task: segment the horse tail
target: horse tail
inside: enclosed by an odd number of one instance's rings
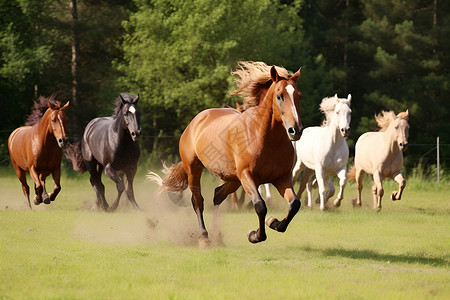
[[[84,165],[82,153],[81,148],[81,143],[80,142],[73,144],[69,143],[66,149],[65,153],[65,157],[71,161],[73,166],[73,169],[80,174],[82,174],[87,171],[86,166]]]
[[[184,190],[188,187],[188,177],[186,172],[183,166],[182,161],[168,168],[163,163],[163,172],[168,175],[163,179],[157,174],[153,172],[149,171],[147,175],[147,179],[151,180],[157,183],[163,190],[173,192],[180,192]]]
[[[350,170],[347,174],[346,176],[348,181],[354,181],[356,177],[356,169],[355,165],[353,165]]]

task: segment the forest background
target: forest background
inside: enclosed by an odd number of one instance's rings
[[[373,115],[383,110],[393,110],[397,113],[406,109],[410,112],[410,146],[405,155],[405,166],[410,169],[422,164],[433,170],[436,157],[429,154],[439,135],[442,144],[441,163],[447,164],[450,159],[450,71],[450,2],[439,0],[344,0],[336,1],[314,0],[248,0],[226,1],[202,0],[179,1],[175,0],[77,0],[1,0],[0,8],[0,165],[9,165],[7,138],[14,129],[23,125],[34,101],[41,95],[48,97],[54,93],[61,102],[72,101],[68,110],[71,142],[79,141],[85,125],[94,117],[112,115],[113,102],[120,92],[139,93],[143,136],[141,144],[145,159],[156,161],[163,159],[177,160],[179,136],[193,117],[203,109],[225,105],[233,106],[239,99],[229,93],[235,88],[234,79],[230,74],[240,60],[262,61],[295,71],[303,66],[298,88],[303,92],[300,116],[305,127],[320,125],[322,118],[318,106],[322,98],[337,93],[340,98],[352,94],[352,131],[348,140],[351,151],[358,137],[364,132],[377,129]]]

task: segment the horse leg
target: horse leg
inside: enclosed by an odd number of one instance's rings
[[[401,196],[406,184],[406,182],[404,178],[403,177],[402,173],[398,173],[393,179],[399,184],[399,190],[397,191],[393,191],[391,197],[391,198],[393,201],[397,200],[401,200]]]
[[[119,176],[116,171],[111,165],[109,162],[105,167],[105,172],[108,177],[114,182],[116,183],[116,187],[118,193],[115,200],[109,210],[110,211],[114,212],[117,208],[122,194],[125,189],[125,185],[122,177]]]
[[[362,169],[358,169],[357,167],[355,177],[356,180],[357,194],[356,204],[357,206],[361,206],[362,205],[361,198],[361,194],[363,186],[363,181],[365,174],[365,173]]]
[[[338,171],[337,175],[339,179],[339,185],[340,187],[338,195],[333,204],[335,207],[339,207],[341,205],[341,201],[343,198],[344,189],[347,181],[346,178],[346,172],[347,174],[346,166]],[[331,178],[329,182],[331,183],[332,186]]]
[[[302,194],[306,187],[306,186],[310,180],[314,173],[314,170],[312,170],[303,166],[303,170],[304,170],[300,180],[300,184],[299,189],[297,195],[300,200],[301,198]],[[311,207],[311,205],[308,206]]]
[[[281,178],[274,183],[275,187],[276,187],[282,197],[287,201],[289,205],[288,214],[284,219],[280,221],[273,217],[268,216],[266,220],[266,224],[271,228],[279,232],[285,232],[289,224],[293,218],[297,213],[301,207],[301,203],[297,196],[296,196],[294,192],[292,183],[292,179],[290,175]]]
[[[105,211],[110,207],[106,201],[105,196],[105,187],[102,182],[101,179],[101,174],[103,170],[103,166],[97,163],[86,162],[85,165],[91,176],[90,177],[90,182],[96,194],[96,208]]]
[[[200,181],[202,173],[204,167],[198,159],[194,159],[191,163],[182,163],[188,176],[188,184],[192,194],[191,200],[195,213],[196,213],[200,231],[201,236],[199,242],[199,246],[203,247],[209,244],[208,233],[205,224],[203,216],[204,206],[204,199],[201,193],[201,188]]]
[[[374,182],[374,187],[376,187],[376,195],[374,192],[374,209],[377,209],[379,212],[381,209],[381,200],[384,194],[384,190],[382,184],[382,182],[383,178],[382,178],[380,173],[378,172],[374,172],[373,176]]]
[[[44,204],[50,204],[50,202],[51,202],[48,194],[46,190],[45,181],[45,177],[41,172],[40,176],[39,176],[42,187],[42,197]]]
[[[55,186],[53,192],[49,194],[49,197],[50,201],[54,201],[56,198],[61,189],[60,181],[60,177],[61,171],[60,167],[58,167],[52,172],[52,176],[55,183]]]
[[[313,183],[315,179],[311,178],[308,182],[306,187],[307,193],[307,205],[311,210],[312,208],[312,197]]]
[[[316,167],[315,173],[319,191],[320,199],[320,210],[325,210],[325,184],[324,171],[322,167],[318,167],[317,169]]]
[[[264,184],[266,195],[266,199],[269,203],[272,199],[272,196],[270,188],[270,185],[268,184]]]
[[[29,208],[32,209],[30,201],[30,190],[26,180],[26,173],[22,170],[19,168],[17,168],[16,171],[17,176],[22,185],[22,189],[24,194],[27,198]]]
[[[129,200],[132,204],[133,206],[136,210],[140,210],[140,208],[137,203],[135,199],[134,192],[133,184],[134,178],[136,171],[136,169],[133,169],[135,170],[126,173],[127,181],[127,188],[126,190],[127,196]]]
[[[264,241],[267,238],[265,230],[265,218],[267,213],[267,209],[266,205],[264,201],[259,194],[257,186],[249,170],[244,170],[241,175],[241,183],[245,191],[249,196],[253,204],[255,210],[258,216],[259,222],[259,227],[257,230],[253,230],[248,233],[248,240],[252,243],[256,243]]]
[[[41,183],[40,180],[39,175],[36,170],[34,166],[33,165],[30,169],[30,175],[35,184],[35,196],[34,201],[35,205],[38,205],[43,202],[42,199],[43,188]]]
[[[220,231],[219,218],[220,218],[219,213],[219,206],[227,197],[230,193],[234,193],[234,194],[241,184],[238,180],[234,182],[226,182],[222,185],[218,187],[215,189],[213,201],[214,205],[214,230],[217,235],[219,238],[220,243],[222,243],[222,235]]]

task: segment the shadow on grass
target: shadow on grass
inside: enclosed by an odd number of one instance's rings
[[[303,250],[307,252],[318,253],[324,256],[333,257],[344,257],[354,259],[359,259],[389,262],[394,263],[416,263],[425,265],[438,266],[448,266],[450,262],[448,259],[442,258],[428,257],[420,254],[414,255],[398,255],[378,253],[378,252],[371,250],[362,250],[354,249],[350,250],[341,248],[337,248],[317,249],[309,247],[304,247]]]

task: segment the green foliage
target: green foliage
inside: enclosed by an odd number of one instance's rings
[[[207,0],[197,1],[137,1],[138,10],[124,23],[127,33],[123,41],[124,61],[118,64],[118,69],[125,74],[120,79],[121,84],[141,93],[144,107],[144,133],[154,137],[161,135],[178,136],[196,114],[205,108],[233,105],[235,100],[228,92],[235,88],[230,72],[239,60],[261,60],[271,64],[282,65],[295,71],[302,65],[302,55],[299,51],[303,35],[301,28],[302,20],[297,16],[298,4],[288,5],[275,4],[271,1],[236,1],[220,2]]]

